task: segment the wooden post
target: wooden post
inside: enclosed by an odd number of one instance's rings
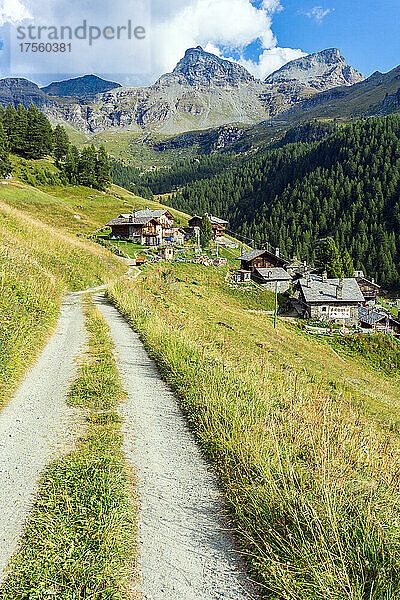
[[[274,319],[274,327],[276,330],[277,324],[277,320],[278,302],[278,282],[276,282],[275,293],[275,300]]]

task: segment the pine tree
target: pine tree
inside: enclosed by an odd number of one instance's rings
[[[68,152],[69,146],[69,139],[67,134],[65,128],[58,124],[53,131],[53,155],[59,165],[66,157]]]
[[[81,185],[89,187],[96,188],[96,184],[97,180],[96,175],[96,151],[94,145],[83,149],[81,153],[79,158],[77,171],[78,183]]]
[[[111,182],[111,178],[110,173],[111,169],[107,153],[104,146],[101,146],[97,153],[96,162],[96,171],[97,189],[104,190]]]
[[[347,248],[346,248],[343,253],[342,258],[342,276],[345,277],[354,277],[354,264],[349,252],[348,252]]]
[[[209,217],[205,214],[202,218],[200,230],[200,243],[203,248],[208,248],[213,237],[213,233],[211,223]]]
[[[27,133],[28,125],[27,112],[25,108],[20,104],[17,109],[15,114],[13,134],[13,144],[11,150],[15,153],[22,156],[26,156],[27,144]]]
[[[321,271],[326,271],[329,278],[337,278],[342,276],[342,261],[337,247],[335,241],[331,238],[327,238],[321,245],[319,249],[318,261],[319,265]]]

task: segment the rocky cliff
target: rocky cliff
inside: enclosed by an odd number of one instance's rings
[[[188,49],[173,71],[160,77],[154,85],[144,88],[125,88],[91,75],[53,84],[41,90],[34,84],[25,80],[11,79],[0,80],[0,104],[11,102],[16,105],[20,102],[27,106],[32,102],[42,109],[55,121],[63,121],[86,133],[95,133],[111,129],[124,131],[174,134],[240,124],[255,124],[275,118],[299,120],[304,112],[306,120],[312,114],[329,116],[333,105],[342,114],[370,114],[371,104],[375,106],[385,98],[385,94],[395,94],[400,86],[396,72],[390,75],[390,86],[384,76],[372,76],[368,80],[348,65],[337,49],[330,49],[292,61],[268,77],[265,82],[256,79],[241,65],[206,52],[200,47]],[[394,107],[397,101],[396,97],[386,101]],[[104,87],[116,86],[105,91]]]

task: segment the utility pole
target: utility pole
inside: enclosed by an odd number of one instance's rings
[[[277,321],[278,303],[278,288],[279,284],[280,283],[276,282],[275,293],[275,299],[274,318],[274,326],[275,330],[277,326]]]
[[[200,228],[197,228],[197,241],[198,249],[198,253],[201,254],[200,237]]]

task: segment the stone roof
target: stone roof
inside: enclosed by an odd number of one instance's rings
[[[210,220],[211,224],[219,224],[223,225],[224,224],[228,224],[228,221],[221,219],[212,215],[208,215],[208,216]]]
[[[121,215],[107,223],[107,226],[122,225],[144,225],[155,218],[150,216],[150,217],[146,216],[138,217],[131,215]]]
[[[266,250],[262,250],[252,249],[241,256],[237,258],[237,260],[244,261],[248,262],[264,254],[268,254],[272,257],[276,258],[281,261],[285,265],[289,263],[289,261],[281,256],[276,256],[273,252]]]
[[[170,211],[167,209],[157,209],[153,210],[148,208],[140,210],[135,210],[134,213],[125,213],[120,215],[121,218],[128,218],[131,216],[133,216],[137,218],[145,218],[143,217],[152,218],[158,218],[163,215]]]
[[[289,281],[293,279],[283,268],[279,267],[274,267],[272,268],[261,268],[255,269],[255,273],[259,274],[262,279],[269,281]]]
[[[253,249],[240,256],[237,260],[249,261],[261,255],[266,251],[264,250],[257,250]]]
[[[359,318],[360,322],[365,323],[372,326],[381,321],[385,319],[389,318],[387,314],[369,310],[365,307],[359,307]]]
[[[337,291],[340,280],[336,278],[323,281],[322,276],[315,275],[311,275],[308,286],[306,278],[302,278],[299,282],[306,303],[315,304],[338,303],[338,304],[349,303],[364,302],[364,297],[359,287],[355,278],[346,278],[342,280],[343,284],[342,298],[337,298]]]
[[[219,224],[224,225],[228,224],[228,221],[222,219],[206,213],[206,215],[209,219],[212,225],[213,224],[217,225]],[[202,220],[203,217],[202,217],[198,215],[193,215],[189,221],[189,222],[194,219],[198,219]]]

